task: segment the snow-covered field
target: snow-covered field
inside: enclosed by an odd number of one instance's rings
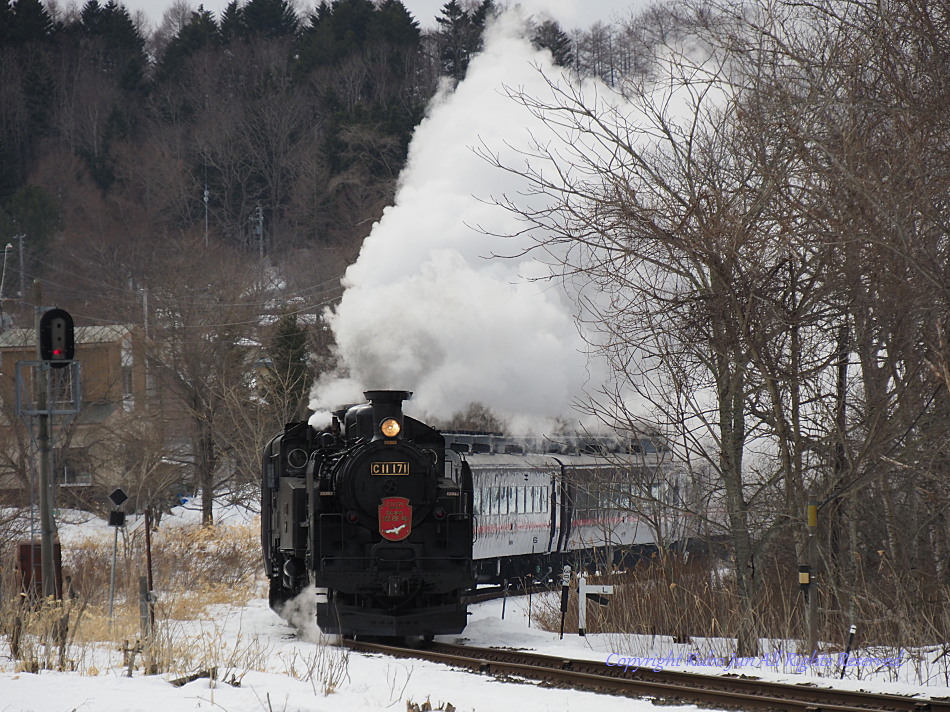
[[[268,609],[265,600],[253,600],[248,607],[215,609],[207,620],[190,624],[195,634],[204,629],[205,639],[219,646],[218,677],[241,680],[239,687],[202,678],[177,688],[170,683],[174,675],[125,677],[120,654],[105,655],[96,676],[44,671],[39,674],[12,673],[10,659],[0,661],[0,700],[0,712],[67,712],[87,710],[109,710],[113,712],[160,712],[216,709],[231,712],[305,712],[351,710],[370,712],[405,709],[407,700],[420,704],[429,699],[434,709],[448,702],[461,712],[506,710],[539,711],[585,710],[639,712],[656,709],[651,702],[542,688],[533,683],[513,684],[423,661],[397,660],[342,651],[313,630],[296,631]],[[562,642],[557,635],[528,627],[526,601],[512,599],[507,602],[505,620],[500,619],[501,601],[476,605],[463,638],[473,644],[517,647],[606,661],[612,653],[622,654],[625,643],[616,636],[567,634]],[[850,688],[909,694],[921,692],[917,685],[865,680],[826,678],[820,682]],[[800,682],[806,675],[745,668],[743,673]],[[928,695],[941,696],[950,693],[950,687],[927,687]],[[682,666],[705,673],[718,671],[714,666]],[[250,661],[267,672],[244,669]],[[670,706],[670,710],[695,708]]]
[[[224,710],[228,712],[305,712],[351,710],[370,712],[405,709],[408,701],[421,705],[428,700],[435,710],[449,703],[460,712],[597,710],[601,712],[644,712],[656,709],[651,701],[609,697],[590,693],[547,689],[530,682],[517,684],[421,661],[392,659],[349,652],[336,646],[313,626],[310,612],[304,612],[295,629],[269,610],[265,599],[253,599],[247,606],[220,605],[209,608],[202,620],[173,623],[174,636],[192,648],[185,653],[195,667],[175,673],[147,676],[138,667],[129,678],[120,651],[87,645],[81,652],[80,672],[19,673],[4,638],[0,638],[0,712],[64,712],[102,710],[113,712],[162,712],[194,710]],[[799,674],[796,659],[777,649],[764,666],[761,659],[744,661],[740,668],[711,659],[708,647],[674,646],[669,638],[637,636],[566,634],[562,641],[557,634],[539,630],[529,615],[529,599],[510,598],[501,619],[502,601],[473,605],[469,626],[460,638],[444,638],[485,646],[515,647],[624,665],[632,655],[661,657],[660,665],[702,673],[739,672],[771,679],[913,695],[925,689],[911,681],[935,676],[920,676],[920,663],[905,655],[897,665],[872,661],[870,652],[860,651],[845,680],[838,680],[839,666],[817,666]],[[75,535],[110,534],[111,530],[92,521],[61,528],[64,541]],[[170,683],[186,673],[217,666],[217,683],[203,677],[178,687]],[[949,686],[927,685],[925,694],[937,697],[950,695]],[[192,514],[182,511],[176,521],[188,521]],[[535,596],[530,611],[536,614],[540,601]],[[687,664],[690,654],[698,656],[700,664]],[[681,706],[669,710],[695,709]]]

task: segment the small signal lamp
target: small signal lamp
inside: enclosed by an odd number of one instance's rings
[[[384,436],[391,438],[395,437],[401,432],[401,427],[398,421],[393,418],[387,418],[380,424],[380,429]]]

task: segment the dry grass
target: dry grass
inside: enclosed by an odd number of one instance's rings
[[[589,584],[612,584],[615,590],[607,608],[591,603],[587,604],[587,632],[638,636],[643,649],[628,652],[647,655],[675,644],[687,644],[696,652],[729,658],[735,651],[735,633],[740,627],[741,606],[728,565],[715,559],[671,557],[646,561],[621,574],[588,577]],[[915,663],[914,649],[931,651],[930,659],[939,664],[920,668],[917,677],[923,682],[950,677],[950,648],[944,643],[950,623],[950,611],[938,602],[948,600],[950,591],[934,590],[932,606],[910,605],[909,598],[901,598],[901,587],[892,581],[886,585],[862,586],[853,603],[858,629],[856,644],[865,650],[879,650],[882,656],[904,649],[910,663]],[[763,649],[805,653],[804,598],[787,566],[762,571],[761,589],[754,606]],[[819,644],[825,654],[844,651],[851,622],[840,600],[835,600],[829,588],[819,586]],[[561,627],[560,596],[544,597],[533,618],[541,628],[557,632]],[[564,631],[577,632],[577,594],[570,596]]]
[[[168,617],[175,618],[190,615],[208,605],[228,603],[242,605],[261,594],[261,558],[258,526],[251,525],[218,525],[214,527],[186,526],[167,526],[152,534],[153,588]],[[112,546],[97,539],[88,539],[70,545],[63,553],[65,574],[72,576],[73,587],[91,604],[101,603],[108,605],[112,559]],[[139,578],[146,575],[145,534],[140,530],[120,540],[116,570],[116,601],[137,601],[139,596]]]
[[[114,602],[110,619],[109,595],[112,566],[112,542],[94,536],[63,547],[63,572],[71,581],[74,594],[63,601],[38,602],[32,605],[16,590],[11,570],[5,568],[0,579],[0,630],[18,670],[57,669],[99,674],[105,659],[122,650],[121,667],[174,674],[216,669],[220,678],[238,681],[250,669],[264,669],[269,652],[255,639],[224,640],[222,623],[197,633],[186,633],[182,621],[209,620],[208,608],[217,605],[244,606],[251,599],[263,595],[258,528],[254,525],[168,526],[152,534],[152,558],[155,626],[146,637],[139,594],[140,578],[147,574],[143,531],[121,536],[117,559]]]
[[[311,684],[315,695],[330,695],[349,679],[349,650],[324,643],[276,652],[269,638],[242,633],[241,620],[233,620],[234,610],[265,594],[258,527],[254,524],[242,526],[166,526],[152,534],[152,564],[155,595],[154,625],[146,636],[139,596],[139,579],[147,573],[143,531],[122,537],[116,568],[116,595],[110,620],[109,596],[112,561],[112,539],[90,538],[63,547],[63,576],[71,576],[75,597],[31,604],[15,590],[12,574],[6,568],[0,575],[0,671],[6,658],[12,661],[11,670],[37,672],[42,669],[74,671],[87,675],[112,674],[165,674],[170,681],[183,683],[201,676],[238,686],[250,670],[283,674]]]

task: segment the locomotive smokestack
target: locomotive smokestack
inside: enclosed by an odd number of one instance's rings
[[[374,440],[386,437],[396,437],[402,428],[403,424],[402,402],[411,398],[413,392],[397,390],[374,390],[364,392],[364,396],[372,405],[374,428]],[[379,429],[389,421],[394,421],[399,425],[394,434]]]

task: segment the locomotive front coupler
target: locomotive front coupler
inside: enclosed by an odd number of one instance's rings
[[[390,597],[402,597],[408,595],[410,591],[410,582],[408,578],[403,576],[391,576],[387,578],[386,587],[386,594]]]

